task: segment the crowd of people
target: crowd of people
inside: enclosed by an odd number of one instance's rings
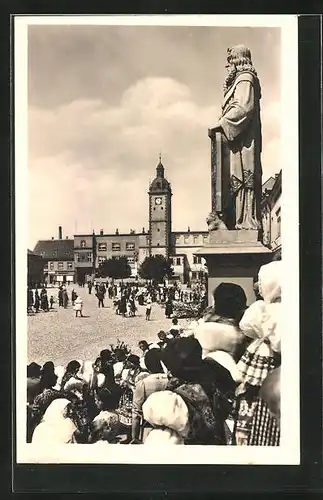
[[[258,299],[248,308],[244,288],[232,283],[222,283],[213,291],[214,303],[205,309],[202,315],[183,330],[175,317],[168,331],[159,331],[155,342],[140,341],[141,357],[136,355],[122,342],[101,351],[95,361],[71,360],[66,367],[55,366],[50,360],[42,366],[32,362],[27,368],[27,441],[43,445],[54,443],[108,443],[153,445],[164,444],[245,445],[278,446],[280,442],[280,414],[281,260],[260,267],[257,285]],[[131,287],[125,286],[126,294],[136,293]],[[109,297],[116,298],[118,293],[110,292]],[[151,290],[146,290],[152,301]]]

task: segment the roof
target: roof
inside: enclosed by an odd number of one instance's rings
[[[74,243],[73,239],[63,239],[59,240],[39,240],[34,248],[33,253],[41,256],[45,259],[50,260],[74,260]]]
[[[170,184],[164,176],[164,167],[162,163],[161,162],[161,158],[160,156],[159,162],[156,169],[156,177],[151,183],[149,187],[149,192],[158,192],[171,191],[171,188]]]

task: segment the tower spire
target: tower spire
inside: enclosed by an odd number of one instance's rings
[[[159,162],[156,169],[157,173],[157,177],[161,177],[164,178],[164,167],[161,161],[161,151],[159,154]]]

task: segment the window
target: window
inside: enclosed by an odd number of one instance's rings
[[[72,268],[73,270],[73,263],[72,262],[68,262],[67,265],[67,269],[71,270]]]
[[[133,242],[126,242],[126,250],[134,250],[135,248],[135,243]]]
[[[195,235],[194,234],[193,239],[194,244],[197,244],[198,242],[198,237],[199,236]]]
[[[157,232],[160,232],[160,228],[157,228]]]
[[[85,240],[81,240],[80,244],[81,248],[85,248],[86,246],[86,241]]]
[[[146,244],[149,245],[149,236],[146,236]]]
[[[79,262],[80,260],[80,258],[79,253],[75,253],[74,257],[75,255],[75,262]]]
[[[119,243],[112,243],[112,251],[120,251],[121,248]]]
[[[189,240],[189,238],[186,234],[184,237],[184,244],[188,244]]]
[[[201,256],[198,256],[194,255],[193,258],[193,263],[196,264],[201,264]]]
[[[128,257],[127,259],[129,264],[134,264],[135,262],[135,258],[133,257]]]
[[[181,265],[181,258],[177,257],[179,258],[176,258],[176,265],[179,266]]]
[[[62,262],[58,262],[58,270],[63,270],[64,268],[64,263]]]
[[[198,274],[194,271],[193,270],[191,277],[193,278],[191,279],[196,279],[197,275]]]
[[[178,236],[176,236],[175,239],[176,244],[179,244],[180,240],[180,237]]]
[[[45,252],[43,251],[39,253],[41,254],[40,255],[43,257],[45,256]]]
[[[171,258],[169,259],[170,265],[174,265],[174,263],[173,258]]]
[[[106,251],[107,249],[107,244],[105,243],[99,243],[98,246],[98,251]]]
[[[90,262],[92,261],[92,253],[90,252],[88,253],[87,254],[87,261]]]
[[[52,262],[50,262],[49,265],[50,270],[54,270],[54,263]]]
[[[98,258],[98,263],[101,264],[104,262],[105,262],[106,258],[101,256],[99,257]]]
[[[206,241],[208,239],[208,235],[203,235],[203,241]]]

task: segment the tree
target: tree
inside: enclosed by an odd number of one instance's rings
[[[144,279],[154,280],[159,283],[163,281],[166,277],[170,278],[173,274],[173,269],[172,269],[170,261],[165,258],[164,256],[160,255],[150,256],[145,258],[139,269],[139,276]]]
[[[104,278],[108,277],[113,278],[127,278],[131,276],[131,270],[130,266],[126,257],[122,256],[118,258],[111,258],[106,260],[102,263],[99,264],[98,272],[100,276]]]

